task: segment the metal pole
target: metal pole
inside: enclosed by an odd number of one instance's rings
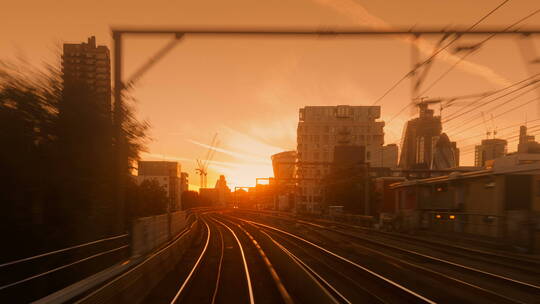
[[[113,40],[114,66],[114,99],[113,116],[115,131],[116,168],[117,172],[116,189],[116,197],[118,210],[117,213],[117,226],[119,231],[124,231],[126,227],[125,226],[126,216],[124,192],[124,155],[123,151],[124,147],[122,126],[123,116],[122,93],[123,88],[122,77],[122,33],[114,31],[112,32]]]

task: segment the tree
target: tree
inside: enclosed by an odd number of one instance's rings
[[[184,210],[187,209],[191,208],[200,207],[201,206],[200,201],[199,193],[195,191],[183,191],[181,199],[182,203],[182,207]]]
[[[161,186],[157,180],[153,179],[145,180],[138,185],[131,179],[130,179],[127,186],[126,201],[128,207],[130,218],[150,216],[163,214],[167,212],[167,207],[169,204],[169,199],[166,190]]]
[[[17,250],[17,256],[26,255],[24,251],[38,251],[96,239],[104,236],[119,233],[115,229],[116,214],[121,211],[116,203],[116,172],[113,168],[117,160],[114,151],[117,143],[112,127],[110,107],[99,104],[100,100],[90,88],[80,83],[73,83],[65,88],[60,68],[48,67],[44,72],[0,62],[0,158],[0,200],[5,220],[0,224],[8,242],[12,236],[14,241],[23,233],[30,238],[16,246],[8,246]],[[123,108],[124,118],[121,142],[123,147],[122,161],[129,164],[134,161],[145,147],[148,124],[136,120],[130,100]],[[129,166],[123,173],[126,180],[131,176]]]

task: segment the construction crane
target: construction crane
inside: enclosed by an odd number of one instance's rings
[[[215,153],[215,150],[219,143],[219,142],[217,138],[218,133],[214,134],[214,135],[210,145],[204,159],[203,160],[199,159],[196,160],[197,166],[196,173],[200,175],[200,185],[199,183],[200,188],[207,188],[207,181],[208,167],[209,163],[212,159]]]
[[[488,92],[460,96],[450,97],[442,97],[436,98],[420,97],[415,100],[415,104],[420,110],[424,110],[428,108],[428,105],[433,104],[440,104],[440,114],[442,117],[442,109],[452,106],[467,104],[471,103],[471,101],[467,101],[457,102],[455,101],[465,100],[473,98],[482,98],[489,95],[494,92],[490,91]]]

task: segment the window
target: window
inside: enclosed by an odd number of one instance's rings
[[[336,115],[336,117],[341,118],[345,118],[349,117],[349,106],[342,105],[344,106],[337,106]]]
[[[448,190],[448,185],[446,184],[438,184],[434,186],[434,188],[435,192],[447,192]]]

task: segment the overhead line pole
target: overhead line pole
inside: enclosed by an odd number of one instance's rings
[[[206,28],[156,28],[152,29],[148,28],[112,28],[113,33],[128,34],[140,34],[144,35],[151,34],[206,35],[217,35],[221,36],[226,35],[239,36],[237,35],[290,36],[361,36],[371,35],[375,36],[398,35],[411,35],[415,36],[422,35],[514,35],[518,34],[527,35],[540,34],[540,28],[520,29],[509,31],[502,30],[498,28],[488,28],[475,30],[459,29],[452,30],[428,28],[418,29],[419,28],[404,30],[400,29],[384,31],[378,30],[370,30],[354,28],[341,28],[334,30],[318,30],[306,28],[261,28],[252,30],[237,28],[220,29]]]
[[[118,208],[117,224],[120,230],[125,230],[125,202],[124,198],[125,186],[125,175],[127,171],[128,165],[125,159],[126,153],[122,126],[124,119],[122,94],[126,87],[123,81],[122,70],[123,66],[122,62],[123,54],[122,39],[124,35],[174,35],[178,38],[184,35],[208,37],[241,36],[311,37],[327,38],[340,37],[371,36],[401,36],[438,35],[517,35],[528,36],[540,34],[540,28],[520,29],[509,31],[496,28],[487,28],[474,30],[460,29],[451,30],[431,28],[399,29],[383,31],[358,28],[344,27],[328,30],[308,28],[260,28],[256,29],[234,28],[206,28],[194,27],[172,28],[162,28],[112,27],[114,63],[114,82],[113,95],[114,99],[113,112],[113,120],[115,131],[115,137],[117,181],[117,202]],[[136,76],[138,79],[148,69],[149,65],[142,68]],[[166,48],[163,54],[159,53],[159,59],[171,48]]]

